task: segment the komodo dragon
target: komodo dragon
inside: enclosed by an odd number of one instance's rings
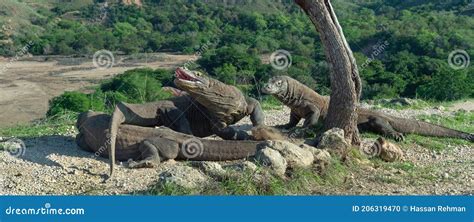
[[[116,145],[116,156],[118,160],[123,161],[132,159],[134,161],[129,161],[129,167],[133,168],[150,167],[155,167],[162,161],[170,159],[195,160],[202,160],[213,161],[243,159],[254,155],[258,146],[262,142],[248,140],[244,141],[214,140],[198,138],[194,136],[177,132],[165,127],[154,128],[150,127],[143,127],[123,124],[119,126]],[[80,133],[76,137],[76,142],[81,149],[93,152],[104,157],[108,156],[107,150],[104,147],[107,141],[107,135],[111,117],[103,113],[89,111],[80,114],[76,124]]]
[[[110,178],[113,174],[113,168],[115,161],[115,148],[117,132],[120,124],[124,124],[153,127],[156,126],[165,126],[179,132],[200,137],[204,137],[215,134],[224,139],[229,140],[242,140],[249,139],[249,135],[244,131],[236,130],[229,126],[249,115],[254,126],[263,125],[264,121],[264,114],[259,102],[252,98],[246,98],[241,91],[234,87],[225,84],[219,81],[203,75],[200,72],[192,71],[182,68],[177,68],[175,73],[176,77],[175,82],[180,88],[186,92],[181,96],[171,98],[167,100],[142,104],[134,104],[118,103],[112,115],[112,120],[110,123],[110,142],[107,143],[110,162]]]
[[[296,126],[301,119],[305,118],[304,127],[314,126],[319,120],[326,118],[330,98],[327,96],[322,96],[313,90],[298,81],[287,76],[277,76],[271,78],[262,89],[262,93],[271,94],[291,109],[290,119],[289,123],[281,126],[288,129]],[[358,108],[358,128],[361,130],[368,130],[394,139],[399,142],[404,139],[403,134],[407,133],[411,133],[429,136],[460,138],[473,142],[474,140],[474,134],[459,131],[421,121],[410,119],[400,118],[383,114],[372,110],[362,108]]]

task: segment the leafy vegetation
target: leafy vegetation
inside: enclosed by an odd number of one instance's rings
[[[466,132],[474,132],[474,113],[470,112],[457,111],[454,116],[443,117],[435,115],[427,116],[421,116],[420,120],[427,121],[439,125],[445,126],[449,128],[460,130]],[[403,143],[405,146],[409,146],[415,144],[437,151],[445,150],[456,145],[467,145],[471,144],[469,141],[457,139],[449,138],[437,138],[427,137],[416,135],[407,135],[406,139]]]
[[[292,1],[275,2],[266,0],[244,1],[234,4],[224,4],[217,0],[206,3],[183,0],[176,1],[164,0],[145,1],[142,7],[124,5],[114,1],[107,5],[102,1],[85,0],[59,4],[53,0],[42,1],[42,7],[32,8],[14,0],[9,0],[2,4],[9,8],[15,7],[20,9],[30,26],[11,25],[16,32],[0,34],[0,54],[13,55],[29,41],[35,42],[29,51],[34,54],[91,54],[100,49],[105,49],[127,53],[143,52],[172,51],[202,55],[198,63],[203,69],[224,82],[248,86],[250,95],[257,96],[256,87],[272,75],[288,74],[322,93],[329,93],[328,66],[318,36],[306,15],[302,13]],[[474,96],[473,66],[457,70],[451,68],[447,61],[450,53],[456,50],[466,50],[471,56],[474,42],[474,19],[471,15],[472,0],[426,1],[355,1],[340,0],[333,3],[347,38],[356,56],[364,84],[363,99],[373,99],[391,97],[405,97],[444,100],[452,100]],[[273,52],[278,49],[284,49],[291,52],[293,64],[287,70],[279,71],[261,63],[259,57]],[[17,20],[0,19],[8,27]]]
[[[60,116],[65,113],[72,112],[83,112],[88,110],[101,111],[110,111],[115,105],[119,101],[131,103],[142,103],[160,100],[169,98],[171,94],[162,90],[162,86],[171,85],[172,72],[159,69],[155,70],[149,69],[134,69],[126,72],[100,84],[94,93],[88,94],[80,92],[67,92],[57,97],[53,98],[50,102],[47,114],[48,117]]]

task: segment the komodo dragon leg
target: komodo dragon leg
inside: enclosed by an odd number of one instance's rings
[[[404,137],[402,133],[398,132],[392,127],[388,121],[382,119],[377,117],[372,116],[368,118],[368,122],[364,125],[369,127],[362,127],[364,128],[368,128],[369,130],[374,132],[386,136],[384,137],[392,138],[396,141],[403,141]]]
[[[116,107],[112,115],[112,119],[110,123],[110,139],[107,144],[110,163],[110,173],[109,177],[110,179],[113,175],[115,160],[115,153],[116,141],[119,125],[123,124],[127,124],[141,126],[149,126],[151,127],[161,125],[163,124],[163,120],[168,120],[167,123],[172,125],[179,126],[178,129],[183,133],[192,134],[189,124],[182,112],[178,108],[177,109],[171,101],[162,101],[160,102],[141,104],[130,104],[119,102]],[[173,118],[178,118],[173,121],[169,121]]]
[[[144,140],[144,141],[140,143],[139,148],[141,155],[140,161],[129,160],[127,165],[131,168],[152,168],[157,167],[160,162],[164,160],[173,159],[177,158],[180,147],[178,142],[171,140],[163,138],[149,138]]]
[[[264,123],[265,119],[265,116],[260,104],[256,99],[248,97],[247,99],[246,97],[247,107],[247,113],[250,113],[250,119],[252,123],[253,126],[260,126],[266,124]]]
[[[80,133],[76,135],[75,141],[78,146],[83,150],[91,152],[94,151],[90,148],[85,140],[84,135],[81,131]]]
[[[320,116],[320,109],[313,105],[311,105],[309,106],[312,112],[305,117],[305,122],[304,120],[303,128],[313,127],[314,126],[318,123]]]
[[[214,127],[213,130],[214,134],[215,134],[225,140],[247,140],[251,139],[250,135],[248,135],[245,131],[241,130],[237,130],[231,127],[227,127],[219,129],[219,128]]]

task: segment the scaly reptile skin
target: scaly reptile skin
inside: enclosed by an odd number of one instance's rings
[[[262,91],[267,94],[271,94],[283,103],[291,108],[290,122],[282,127],[289,128],[295,127],[301,119],[305,119],[304,127],[314,126],[321,119],[325,119],[327,112],[330,97],[320,95],[316,92],[298,81],[287,76],[277,76],[270,79],[267,84],[263,87]],[[464,139],[473,142],[474,140],[474,135],[472,134],[421,121],[410,119],[400,118],[388,115],[372,110],[362,108],[358,108],[358,128],[361,130],[367,130],[393,138],[398,141],[404,140],[403,134],[410,133],[428,136],[448,137]]]
[[[162,161],[170,159],[215,161],[243,159],[254,155],[258,147],[261,142],[255,141],[245,141],[213,140],[203,139],[190,135],[177,132],[165,127],[156,128],[148,127],[143,127],[123,124],[119,127],[116,145],[116,158],[121,161],[132,160],[128,165],[133,168],[144,167],[154,167]],[[108,114],[90,111],[80,114],[76,125],[79,129],[79,133],[76,138],[76,142],[80,148],[93,152],[100,156],[107,157],[108,153],[106,148],[108,129],[111,118]]]
[[[171,99],[156,102],[141,104],[134,104],[118,103],[112,115],[112,120],[110,123],[110,142],[105,144],[107,144],[110,162],[110,177],[113,177],[113,169],[115,161],[115,150],[117,133],[120,125],[123,124],[152,127],[157,126],[165,126],[179,132],[200,137],[204,137],[215,134],[220,137],[226,140],[245,140],[251,137],[244,131],[236,130],[229,126],[249,115],[254,126],[263,125],[264,121],[264,115],[262,110],[258,101],[252,98],[245,98],[241,91],[234,87],[230,86],[209,77],[204,76],[198,72],[192,71],[182,68],[177,68],[175,82],[180,88],[186,92],[182,96],[170,98]]]

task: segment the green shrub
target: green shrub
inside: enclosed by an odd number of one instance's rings
[[[60,116],[68,112],[83,112],[88,110],[101,111],[112,110],[117,102],[140,103],[150,102],[170,98],[171,94],[162,90],[162,86],[172,84],[172,75],[170,71],[157,69],[158,70],[146,69],[136,69],[127,71],[123,74],[117,76],[101,84],[95,92],[90,94],[85,94],[77,91],[67,92],[60,96],[53,98],[49,104],[49,109],[47,113],[47,117]]]
[[[168,85],[173,82],[171,80],[172,76],[170,72],[161,70],[143,69],[133,69],[126,72],[101,85],[100,89],[106,94],[108,99],[116,102],[117,100],[132,103],[141,103],[155,101],[165,99],[170,97],[170,94],[161,90],[163,85]]]
[[[417,92],[419,96],[425,99],[433,99],[446,101],[447,100],[455,100],[463,98],[470,97],[474,96],[474,82],[473,78],[468,75],[469,71],[459,70],[458,71],[452,70],[446,67],[438,70],[435,72],[432,78],[428,83],[421,85]]]
[[[79,92],[71,91],[73,92],[66,92],[59,96],[52,99],[49,103],[49,108],[46,115],[49,117],[59,116],[69,111],[76,112],[84,112],[88,110],[102,111],[106,109],[105,108],[103,101],[101,98],[94,94],[89,94],[89,95]]]

